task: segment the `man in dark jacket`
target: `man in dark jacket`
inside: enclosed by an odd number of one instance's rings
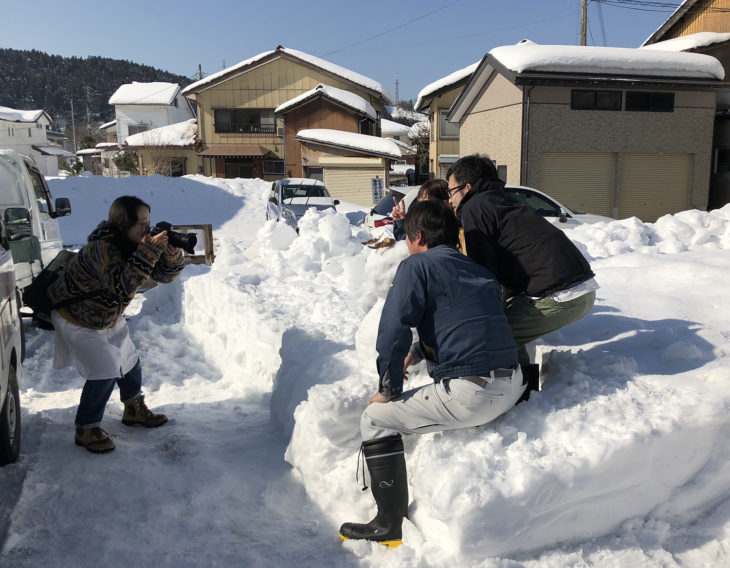
[[[426,433],[481,425],[495,419],[513,406],[525,390],[517,357],[517,349],[501,305],[499,284],[491,273],[456,250],[459,236],[458,222],[445,202],[431,200],[413,204],[406,216],[404,226],[410,256],[400,263],[383,309],[377,337],[379,388],[361,417],[362,450],[370,473],[372,491],[378,507],[377,516],[368,524],[344,523],[339,531],[342,539],[367,539],[393,547],[402,543],[401,525],[408,506],[407,482],[401,433]],[[407,367],[425,357],[434,383],[404,392],[402,383],[407,377]],[[418,328],[419,341],[412,345],[412,327]]]
[[[460,159],[448,170],[447,177],[451,205],[462,224],[465,252],[468,256],[494,273],[504,289],[505,311],[519,349],[519,360],[530,375],[537,375],[537,366],[527,367],[530,363],[525,344],[580,319],[589,312],[595,302],[595,291],[598,287],[588,262],[577,248],[564,233],[531,209],[507,195],[493,163],[488,157],[475,154]]]

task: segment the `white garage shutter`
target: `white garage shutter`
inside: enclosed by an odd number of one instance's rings
[[[572,209],[583,212],[609,216],[613,216],[614,177],[616,157],[615,153],[541,153],[540,158],[540,184],[537,188],[560,201]]]
[[[690,205],[690,176],[692,161],[692,154],[624,154],[621,171],[618,202],[620,218],[635,216],[645,222],[655,222],[660,216],[686,210]]]

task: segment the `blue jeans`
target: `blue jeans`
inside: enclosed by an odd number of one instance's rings
[[[141,396],[142,375],[140,361],[127,373],[120,378],[116,378],[97,380],[87,380],[83,388],[76,416],[75,423],[77,427],[92,428],[100,425],[102,420],[106,405],[114,388],[115,383],[119,385],[121,402],[127,403]]]

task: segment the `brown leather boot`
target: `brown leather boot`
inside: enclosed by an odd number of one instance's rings
[[[143,395],[127,403],[126,402],[122,422],[124,425],[131,426],[139,424],[150,428],[155,427],[159,427],[168,421],[167,417],[163,414],[156,414],[148,409]]]
[[[76,427],[75,444],[81,446],[94,453],[102,453],[109,452],[115,449],[115,445],[107,433],[101,427],[85,428]]]

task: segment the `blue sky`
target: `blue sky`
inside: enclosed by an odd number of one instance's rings
[[[375,79],[395,96],[397,79],[400,99],[414,99],[423,86],[475,62],[493,47],[515,43],[524,38],[543,44],[577,44],[579,40],[580,0],[375,0],[364,2],[321,0],[209,0],[205,2],[186,0],[126,0],[122,2],[93,2],[73,0],[27,0],[23,2],[3,2],[0,24],[0,48],[35,49],[56,55],[85,57],[95,55],[133,61],[187,76],[195,75],[200,63],[204,73],[213,73],[278,45],[301,50]],[[590,1],[588,44],[627,47],[637,47],[667,19],[671,12],[636,10]]]

